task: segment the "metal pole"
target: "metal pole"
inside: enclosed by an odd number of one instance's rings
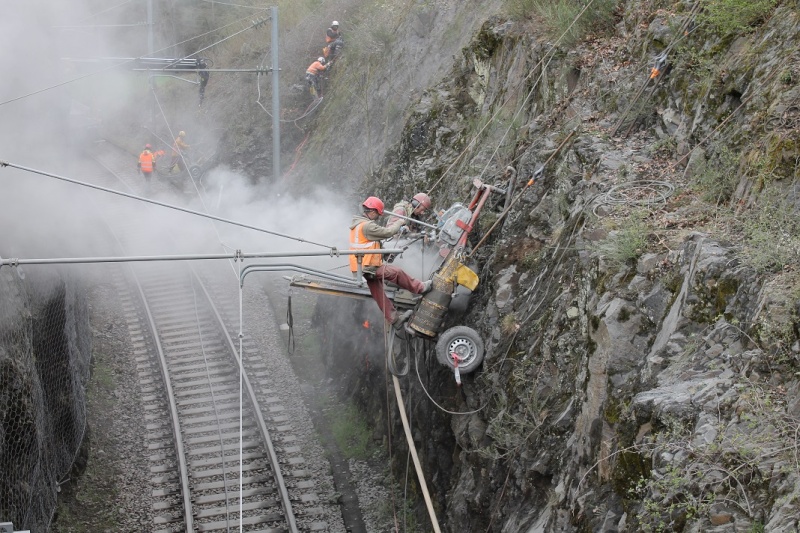
[[[152,0],[147,0],[147,44],[148,56],[152,56],[154,51],[153,20],[153,7]],[[153,80],[152,75],[148,77],[148,85],[151,90],[150,93],[152,98],[151,103],[151,107],[150,126],[153,130],[155,126],[156,106],[155,97],[153,91]]]
[[[147,48],[149,57],[153,55],[154,49],[153,24],[153,7],[152,0],[148,0],[147,5],[147,15],[148,37]]]
[[[387,212],[386,215],[390,217],[388,218],[395,217],[409,221],[413,223],[433,229],[439,229],[439,227],[435,225],[429,224],[416,219],[393,212]]]
[[[277,6],[271,7],[272,29],[271,41],[272,55],[272,72],[273,76],[272,91],[273,142],[272,154],[273,156],[273,180],[276,184],[280,176],[280,109],[279,86],[279,69],[278,46],[278,13]]]
[[[105,256],[62,258],[0,258],[0,267],[4,266],[17,267],[21,265],[44,265],[138,262],[208,260],[235,260],[265,258],[308,257],[333,257],[371,254],[388,255],[405,253],[404,249],[379,249],[366,251],[346,250],[332,250],[328,252],[262,252],[244,253],[240,251],[220,254],[204,254],[141,256]],[[313,270],[299,265],[281,264],[275,266],[285,266],[287,270],[298,268],[309,272]]]

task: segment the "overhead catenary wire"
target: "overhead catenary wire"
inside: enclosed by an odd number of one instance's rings
[[[114,10],[131,3],[135,0],[126,0],[121,3],[107,8],[95,13],[91,14],[86,17],[79,20],[78,22],[82,22],[87,21],[96,17]]]
[[[229,39],[234,37],[251,29],[256,28],[262,25],[267,21],[271,19],[268,18],[252,21],[249,26],[215,42],[209,45],[183,57],[176,60],[170,65],[174,65],[183,60],[188,59],[209,49],[223,43]],[[165,69],[170,66],[169,64]],[[239,20],[240,23],[243,20]]]
[[[276,236],[329,249],[334,252],[338,251],[336,247],[293,236],[228,219],[163,202],[108,188],[59,175],[28,167],[2,160],[0,160],[0,168],[9,167],[56,179],[70,183],[98,190],[171,209],[199,216]]]
[[[271,6],[266,7],[250,6],[244,5],[225,2],[221,2],[216,0],[199,0],[205,3],[210,3],[214,5],[222,5],[232,7],[243,8],[263,11],[270,10]]]
[[[134,62],[137,58],[133,58],[102,68],[98,70],[45,87],[4,101],[0,102],[0,106],[15,102],[60,87],[113,70],[121,66]],[[194,36],[183,41],[171,44],[153,52],[154,53],[159,53],[176,46],[190,42],[194,40],[219,31],[238,23],[248,20],[251,17],[244,17],[242,18],[209,31]]]

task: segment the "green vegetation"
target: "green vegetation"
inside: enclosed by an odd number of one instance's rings
[[[796,264],[800,258],[800,219],[797,214],[792,198],[786,196],[777,185],[769,187],[763,191],[754,207],[743,214],[740,220],[744,237],[744,256],[747,262],[760,272],[775,272]]]
[[[512,335],[517,331],[518,327],[518,323],[515,313],[511,313],[504,316],[501,322],[501,330],[504,335],[508,336]]]
[[[353,406],[349,406],[343,410],[335,412],[331,423],[331,427],[334,439],[342,453],[348,458],[365,459],[369,456],[370,451],[371,433],[366,420],[359,412],[357,408]]]
[[[786,390],[781,386],[758,385],[745,378],[736,383],[726,409],[738,413],[730,422],[712,415],[700,427],[695,420],[665,415],[659,418],[655,431],[642,440],[626,448],[622,448],[605,459],[614,461],[611,480],[617,492],[624,495],[624,505],[632,521],[627,525],[634,531],[655,532],[694,530],[705,524],[716,503],[732,507],[752,520],[749,531],[756,532],[765,530],[755,501],[759,501],[762,510],[767,489],[778,477],[798,475],[800,467],[796,460],[796,433],[800,428],[798,421],[787,410]],[[632,412],[610,408],[606,410],[606,419],[616,424],[631,418]],[[767,501],[767,508],[777,502]],[[704,349],[700,343],[695,349]]]
[[[611,265],[620,268],[638,257],[646,250],[649,227],[645,221],[645,212],[635,212],[621,221],[621,226],[610,234],[609,238],[596,244],[593,248],[601,257]]]
[[[723,148],[720,152],[699,163],[694,170],[692,182],[693,188],[699,192],[704,201],[718,206],[725,204],[731,199],[739,179],[739,175],[736,171],[738,167],[738,157],[729,149]]]
[[[777,0],[712,0],[705,3],[705,9],[698,17],[699,22],[708,24],[714,31],[722,36],[739,35],[749,32],[752,28],[765,20],[777,4]]]
[[[613,27],[617,7],[619,2],[615,0],[594,0],[587,8],[587,3],[576,0],[507,0],[507,9],[512,18],[519,20],[534,18],[539,25],[543,28],[549,38],[564,46],[568,47],[584,39],[592,33],[606,30]]]

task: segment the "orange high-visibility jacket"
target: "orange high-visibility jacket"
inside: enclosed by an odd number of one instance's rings
[[[366,238],[363,231],[364,224],[370,222],[366,220],[351,228],[350,235],[350,250],[359,251],[374,249],[381,249],[380,241],[371,241]],[[369,266],[379,267],[382,263],[383,256],[380,254],[368,254],[363,256],[362,264],[362,268]],[[351,254],[350,259],[350,266],[351,272],[355,273],[358,269],[357,256]]]
[[[149,150],[145,149],[139,156],[139,167],[142,172],[152,173],[155,167],[155,162],[156,156]]]
[[[320,61],[316,61],[310,65],[307,70],[307,73],[309,74],[316,75],[314,76],[319,75],[322,71],[326,70],[326,66],[319,62]]]

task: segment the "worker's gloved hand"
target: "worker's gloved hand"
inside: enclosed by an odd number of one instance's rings
[[[409,232],[409,228],[405,225],[404,225],[402,226],[401,226],[398,233],[401,235],[404,235],[408,233]]]

